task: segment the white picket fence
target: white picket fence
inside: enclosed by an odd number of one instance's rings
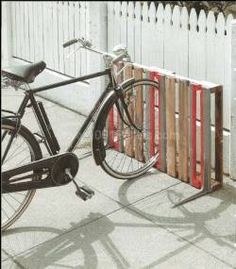
[[[131,55],[134,61],[149,66],[157,66],[174,72],[184,76],[200,80],[205,80],[224,85],[224,108],[230,108],[230,90],[231,70],[230,47],[231,43],[230,30],[230,24],[233,18],[230,14],[226,19],[221,12],[215,20],[214,12],[209,12],[207,16],[203,10],[200,13],[198,18],[194,8],[189,15],[186,8],[182,8],[175,6],[172,12],[170,5],[166,5],[164,9],[163,4],[159,4],[157,9],[152,1],[149,9],[146,1],[141,8],[140,2],[136,2],[136,6],[132,1],[128,2],[108,2],[108,48],[111,49],[116,44],[120,42],[126,44]],[[224,118],[224,127],[230,130],[230,116],[229,109],[225,109]]]
[[[205,80],[224,85],[224,108],[230,107],[230,81],[231,77],[230,58],[230,23],[233,18],[230,14],[226,19],[221,12],[216,19],[212,11],[207,14],[202,10],[198,18],[194,8],[189,15],[186,9],[175,6],[172,12],[170,5],[164,6],[160,3],[157,9],[152,1],[149,9],[146,1],[141,8],[140,2],[128,2],[113,1],[108,3],[108,48],[110,52],[117,43],[126,43],[133,61],[149,66],[155,66],[170,70],[184,76],[200,80]],[[12,26],[14,30],[13,41],[13,55],[32,62],[43,59],[47,62],[48,68],[71,76],[77,76],[88,73],[88,58],[87,51],[83,50],[71,57],[67,58],[74,48],[63,49],[62,44],[71,38],[81,36],[88,37],[88,14],[86,1],[54,1],[45,2],[20,1],[12,3]],[[226,109],[224,115],[224,127],[230,130],[230,116],[229,109]]]
[[[198,16],[193,8],[189,14],[186,9],[175,6],[173,10],[167,5],[159,4],[157,10],[153,2],[148,8],[147,1],[125,2],[116,1],[112,2],[64,1],[35,2],[31,1],[13,1],[8,3],[7,15],[10,19],[11,34],[6,34],[7,47],[12,47],[3,51],[10,55],[27,61],[34,62],[38,60],[44,60],[47,64],[48,68],[59,73],[72,76],[79,76],[94,71],[102,70],[102,61],[100,57],[82,50],[70,58],[65,57],[75,48],[63,49],[62,44],[69,39],[83,36],[90,39],[97,48],[111,51],[114,45],[121,43],[126,44],[133,61],[148,66],[156,66],[196,80],[204,80],[224,85],[224,146],[225,172],[230,172],[236,179],[236,147],[233,142],[236,137],[236,115],[232,115],[236,106],[232,99],[236,94],[236,89],[231,83],[235,83],[232,72],[232,66],[236,61],[232,47],[236,34],[232,38],[231,33],[232,14],[225,18],[221,12],[216,18],[211,11],[207,15],[202,10]],[[78,99],[78,93],[70,89],[67,94],[54,92],[48,93],[47,97],[76,109],[84,109],[85,113],[90,108],[89,104],[95,100],[103,86],[103,82],[95,81],[89,89],[81,89],[80,94],[81,103]],[[4,25],[4,33],[9,32]]]
[[[72,52],[72,48],[63,49],[62,44],[72,38],[80,36],[87,36],[87,29],[88,24],[87,19],[87,2],[83,1],[75,1],[71,2],[67,1],[62,2],[60,1],[37,2],[29,1],[16,1],[11,4],[12,13],[13,45],[13,56],[33,62],[43,59],[47,64],[47,68],[72,76],[79,76],[87,73],[87,50],[81,50],[70,58],[66,57]]]

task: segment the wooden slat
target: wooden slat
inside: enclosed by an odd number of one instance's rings
[[[125,140],[124,138],[125,150],[126,154],[132,157],[134,156],[134,131],[124,127],[125,129],[124,134]],[[128,110],[132,119],[134,119],[134,101],[132,97],[132,90],[128,92],[127,91],[125,99],[129,100]],[[131,66],[127,66],[124,72],[124,78],[125,80],[131,78],[133,75],[133,70]]]
[[[202,115],[204,120],[200,123],[203,125],[203,132],[202,136],[203,140],[203,145],[204,151],[202,152],[203,158],[205,160],[200,160],[205,162],[200,164],[204,166],[202,167],[201,168],[202,184],[204,184],[204,189],[210,191],[211,185],[211,94],[209,90],[205,89],[202,90],[203,98],[202,102],[203,111]]]
[[[178,175],[179,179],[180,179],[186,182],[188,181],[188,86],[187,81],[181,81],[180,79],[179,84],[180,82],[179,93],[179,171]]]
[[[155,121],[154,125],[155,129],[154,142],[154,147],[155,145],[154,151],[159,153],[159,158],[158,158],[156,163],[155,166],[157,169],[160,169],[161,161],[161,136],[160,121],[161,123],[160,114],[161,116],[160,109],[160,87],[158,86],[155,90],[154,95],[155,113],[154,118],[155,116]],[[152,78],[159,83],[160,83],[160,75],[159,73],[155,73],[155,76]]]
[[[124,124],[120,116],[120,115],[118,111],[118,117],[119,139],[120,140],[119,143],[119,150],[120,152],[124,152],[125,151],[124,138]],[[122,83],[124,79],[124,74],[125,73],[121,72],[118,78],[118,83]],[[120,71],[124,66],[124,65],[125,64],[122,63],[118,64],[119,68]],[[124,106],[120,105],[120,109],[123,116],[124,115],[123,111],[123,107]]]
[[[223,97],[222,86],[218,86],[218,90],[215,94],[215,178],[221,185],[223,182]]]
[[[175,115],[175,98],[176,100],[175,93],[175,79],[173,78],[166,78],[166,122],[167,142],[167,173],[171,176],[176,177],[176,140]]]
[[[193,85],[190,84],[189,87],[189,100],[188,104],[189,114],[189,139],[188,143],[189,151],[189,173],[188,173],[190,184],[192,184],[192,180],[193,162],[193,139],[192,131],[193,117],[193,89]]]
[[[149,112],[150,116],[149,131],[148,133],[150,138],[150,143],[149,147],[150,153],[150,157],[154,156],[155,154],[155,91],[154,87],[150,87],[148,90],[149,106]],[[155,72],[151,72],[150,77],[150,78],[154,80],[155,78]]]
[[[200,120],[201,124],[200,131],[200,176],[199,181],[201,182],[201,186],[202,185],[204,181],[206,183],[204,179],[205,167],[205,160],[204,156],[205,152],[205,145],[204,143],[206,139],[205,136],[206,136],[208,125],[206,128],[205,126],[210,118],[210,115],[207,115],[210,113],[210,109],[209,111],[210,105],[208,105],[208,100],[209,98],[208,93],[205,92],[205,88],[200,91]],[[205,107],[207,104],[209,108]],[[211,124],[210,122],[209,125]],[[206,138],[209,139],[211,138]]]
[[[150,115],[150,107],[149,90],[147,87],[145,87],[144,92],[143,99],[144,97],[144,127],[149,133]],[[149,135],[148,135],[145,140],[144,143],[144,158],[149,159],[150,153],[150,144]],[[143,77],[148,78],[150,77],[148,70],[145,70]]]
[[[191,104],[190,113],[190,142],[191,140],[190,148],[189,153],[190,151],[190,181],[191,185],[197,188],[201,188],[201,178],[200,180],[198,176],[197,178],[197,130],[197,121],[196,123],[197,115],[197,92],[202,90],[202,86],[200,85],[192,84],[190,88],[191,101],[190,106]]]
[[[142,86],[136,87],[136,91],[135,108],[135,123],[138,128],[143,128],[143,91]],[[134,140],[135,150],[134,148],[135,154],[135,158],[140,161],[143,161],[144,157],[143,156],[143,132],[139,133],[135,130],[136,135],[134,136]],[[137,80],[142,78],[143,69],[137,68],[135,69],[134,70],[134,76]]]
[[[160,166],[160,170],[164,172],[166,172],[167,169],[166,164],[166,97],[165,90],[166,92],[165,85],[165,75],[160,75],[160,91],[159,89],[160,95],[160,126],[161,134],[160,132],[161,141],[160,139],[161,147]]]

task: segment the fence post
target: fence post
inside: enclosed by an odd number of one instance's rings
[[[107,51],[107,2],[95,1],[87,1],[87,12],[88,16],[87,21],[88,28],[87,29],[87,37],[91,40],[93,45],[98,49],[105,51]],[[88,73],[100,71],[104,68],[104,63],[102,57],[92,52],[88,52]],[[91,97],[94,102],[96,99],[104,88],[105,84],[105,80],[103,76],[103,78],[95,79],[91,81]]]
[[[12,56],[12,38],[11,19],[11,2],[9,1],[3,1],[2,4],[2,30],[1,36],[2,40],[2,57],[1,55],[2,66],[6,66],[10,64]]]
[[[231,29],[231,98],[230,96],[231,102],[231,113],[230,111],[231,117],[231,126],[230,131],[231,129],[230,144],[230,177],[234,179],[236,179],[236,142],[235,144],[236,138],[236,20],[232,20]]]

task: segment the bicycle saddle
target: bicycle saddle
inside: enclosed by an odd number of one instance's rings
[[[11,79],[28,83],[32,83],[38,74],[39,74],[45,69],[46,65],[47,64],[43,61],[40,61],[40,62],[29,64],[19,65],[7,67],[2,70],[2,74],[6,76]]]

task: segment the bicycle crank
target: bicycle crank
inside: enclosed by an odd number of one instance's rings
[[[67,153],[69,152],[43,159],[37,160],[25,165],[20,166],[16,168],[5,171],[2,174],[2,193],[13,192],[35,189],[45,188],[59,186],[67,184],[73,180],[78,171],[79,166],[79,162],[77,156],[73,153]]]

